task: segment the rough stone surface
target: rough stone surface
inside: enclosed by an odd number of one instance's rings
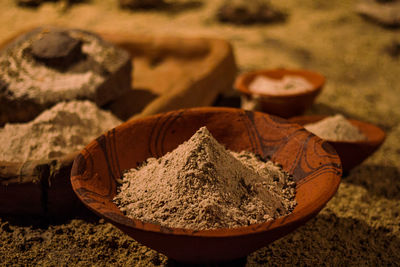
[[[51,32],[44,34],[41,38],[34,41],[31,46],[31,53],[33,54],[34,58],[50,66],[65,68],[75,61],[79,60],[79,57],[83,58],[83,54],[81,52],[81,41],[71,37],[65,32],[55,31],[51,31]]]
[[[219,9],[217,13],[217,18],[222,22],[227,22],[235,24],[269,23],[276,22],[285,20],[286,16],[285,14],[270,5],[268,1],[262,0],[254,0],[250,1],[242,0],[228,0],[223,3]]]

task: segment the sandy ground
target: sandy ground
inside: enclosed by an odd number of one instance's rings
[[[177,1],[170,9],[161,11],[123,11],[119,9],[116,0],[94,0],[84,4],[78,4],[66,10],[58,3],[47,3],[36,9],[24,9],[16,7],[11,0],[1,0],[0,5],[0,41],[27,27],[44,24],[64,25],[98,31],[144,33],[165,35],[212,36],[228,39],[233,44],[240,71],[261,68],[286,67],[301,67],[319,71],[327,77],[327,84],[312,109],[307,113],[331,115],[340,112],[350,117],[374,123],[382,127],[387,132],[387,140],[375,154],[344,177],[338,192],[317,217],[290,235],[250,255],[247,259],[247,266],[292,264],[309,265],[354,265],[358,266],[397,265],[400,261],[400,84],[397,80],[400,75],[400,57],[391,57],[386,48],[395,40],[400,41],[400,30],[386,29],[364,20],[353,12],[354,1],[331,1],[317,0],[291,1],[285,0],[272,2],[290,15],[288,21],[282,24],[245,26],[238,27],[218,23],[215,18],[215,12],[221,1]],[[57,266],[68,265],[119,265],[123,266],[176,265],[164,256],[139,244],[112,226],[95,217],[69,219],[61,222],[45,222],[37,220],[16,218],[0,218],[0,262],[5,265],[12,264]]]

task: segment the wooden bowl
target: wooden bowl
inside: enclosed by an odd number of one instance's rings
[[[166,255],[171,258],[182,262],[199,263],[225,261],[243,257],[292,231],[317,214],[335,193],[340,183],[341,171],[340,160],[333,148],[326,142],[308,132],[300,126],[267,114],[236,109],[211,107],[180,110],[129,121],[109,131],[92,142],[75,158],[71,173],[72,187],[81,201],[92,210],[141,243]],[[116,193],[116,180],[121,177],[123,170],[135,167],[149,157],[160,157],[191,137],[202,126],[206,126],[217,140],[233,151],[249,150],[281,164],[285,170],[294,175],[297,185],[296,199],[298,203],[292,214],[273,221],[239,228],[195,231],[188,229],[169,228],[128,218],[117,207],[112,201]]]
[[[271,69],[273,70],[260,70],[241,74],[236,79],[234,85],[236,89],[240,91],[245,98],[253,101],[257,101],[261,111],[286,118],[302,114],[307,109],[312,105],[315,99],[322,89],[325,82],[325,77],[318,73],[306,70]],[[285,93],[280,95],[272,94],[265,94],[255,93],[249,90],[249,86],[256,77],[261,75],[274,79],[281,79],[287,75],[299,76],[305,79],[313,85],[313,89],[302,92]]]
[[[354,167],[361,163],[378,149],[385,139],[385,134],[383,130],[376,126],[369,123],[351,119],[348,119],[351,123],[359,129],[367,138],[367,140],[359,141],[352,141],[348,142],[344,141],[328,141],[335,149],[340,157],[343,169],[344,172],[348,172]],[[297,123],[303,126],[310,123],[314,123],[319,121],[329,116],[319,115],[313,115],[309,116],[301,116],[295,117],[290,119],[291,122]]]

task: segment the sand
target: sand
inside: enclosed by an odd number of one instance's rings
[[[400,259],[400,112],[399,106],[400,100],[398,77],[400,73],[399,57],[392,57],[385,50],[394,40],[398,40],[400,30],[386,29],[365,20],[354,13],[352,1],[303,0],[301,5],[292,0],[271,1],[289,13],[289,20],[283,24],[246,26],[236,27],[218,23],[214,15],[220,1],[191,1],[163,11],[120,11],[115,0],[96,0],[77,5],[63,12],[60,4],[47,3],[36,10],[16,8],[11,0],[0,1],[0,40],[10,37],[14,32],[33,25],[54,23],[63,26],[82,27],[91,30],[100,30],[141,33],[215,36],[228,39],[233,43],[240,71],[261,68],[284,67],[302,67],[319,71],[327,76],[327,84],[311,110],[306,113],[331,115],[342,113],[348,117],[379,124],[389,136],[381,148],[370,158],[345,176],[336,195],[317,217],[295,232],[278,241],[250,255],[245,262],[248,266],[263,266],[289,264],[316,265],[397,265]],[[48,224],[32,223],[25,227],[21,226],[22,220],[13,218],[1,218],[0,262],[7,264],[15,263],[31,265],[41,264],[54,265],[131,265],[144,266],[175,265],[163,256],[135,242],[107,223],[99,223],[99,219],[71,218],[63,222]]]

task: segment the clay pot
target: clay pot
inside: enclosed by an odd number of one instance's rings
[[[344,173],[349,171],[356,166],[361,163],[378,149],[385,139],[385,134],[383,130],[376,126],[372,124],[352,119],[348,119],[351,123],[359,129],[367,138],[367,140],[359,141],[352,141],[348,142],[344,141],[328,141],[335,149],[340,157]],[[304,125],[317,122],[327,117],[322,115],[313,115],[311,116],[303,116],[295,117],[290,119],[291,122],[297,123],[303,126]]]
[[[241,74],[236,79],[234,87],[241,92],[243,97],[244,97],[248,100],[257,101],[261,111],[286,118],[302,114],[307,109],[312,105],[315,99],[322,89],[325,82],[325,77],[318,73],[306,70],[271,69],[273,70],[260,70]],[[313,85],[312,90],[301,92],[296,92],[289,94],[286,91],[285,94],[278,95],[254,93],[249,90],[249,86],[255,78],[260,75],[275,79],[281,79],[286,75],[300,76],[305,79]]]
[[[268,114],[237,109],[212,107],[179,110],[129,121],[109,131],[92,142],[75,158],[71,173],[71,181],[73,189],[81,201],[92,210],[141,243],[166,255],[171,258],[182,262],[199,263],[225,261],[246,256],[250,253],[289,233],[316,215],[325,205],[335,193],[340,183],[341,169],[339,157],[330,145],[298,125]],[[112,201],[116,193],[117,184],[115,180],[120,179],[124,170],[135,167],[149,157],[160,157],[190,138],[201,126],[206,126],[215,138],[229,149],[237,152],[247,150],[260,155],[264,158],[270,157],[273,161],[281,164],[285,170],[293,175],[297,184],[296,199],[298,203],[292,214],[268,222],[239,228],[195,231],[188,229],[169,228],[128,218],[122,213]]]

